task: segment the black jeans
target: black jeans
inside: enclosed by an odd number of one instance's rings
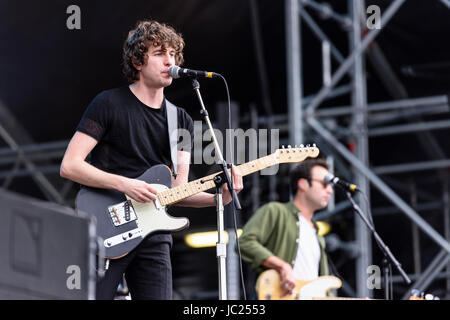
[[[172,246],[172,236],[168,234],[159,234],[146,237],[136,248],[123,257],[118,259],[111,259],[107,270],[104,277],[97,282],[96,291],[96,299],[101,300],[113,300],[119,284],[124,274],[132,299],[141,300],[168,300],[172,299],[172,272],[170,254],[170,250]]]

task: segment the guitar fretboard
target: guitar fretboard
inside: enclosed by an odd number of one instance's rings
[[[161,205],[167,206],[172,205],[189,197],[198,193],[206,191],[210,189],[215,188],[215,184],[213,180],[220,172],[218,172],[207,176],[173,188],[161,192],[157,195]],[[243,176],[248,175],[279,163],[274,154],[272,154],[237,166]],[[230,168],[227,172],[231,172]]]

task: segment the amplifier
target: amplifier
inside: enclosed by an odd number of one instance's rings
[[[74,299],[78,300],[95,299],[96,268],[97,242],[95,220],[68,207],[48,202],[0,189],[0,290],[0,299]]]

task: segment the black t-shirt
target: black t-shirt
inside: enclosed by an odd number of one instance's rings
[[[99,142],[91,152],[91,164],[102,170],[132,178],[136,178],[153,165],[164,164],[171,167],[172,163],[171,158],[166,109],[166,100],[159,109],[150,108],[139,100],[127,86],[117,88],[104,91],[97,95],[90,104],[84,114],[76,130],[89,135]],[[179,140],[178,149],[191,152],[193,141],[193,120],[182,108],[177,108],[178,128],[187,129],[190,134],[190,141]]]

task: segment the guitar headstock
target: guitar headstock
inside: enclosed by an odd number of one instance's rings
[[[314,143],[312,146],[308,145],[306,147],[302,145],[293,147],[289,145],[287,148],[283,146],[281,149],[277,149],[274,153],[278,163],[295,163],[300,162],[308,158],[316,158],[319,154],[319,150]]]

